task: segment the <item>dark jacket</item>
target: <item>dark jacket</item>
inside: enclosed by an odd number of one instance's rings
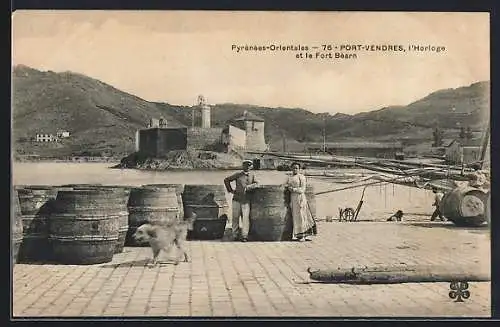
[[[257,181],[254,173],[250,171],[248,172],[241,171],[234,174],[224,179],[224,183],[226,188],[229,193],[234,193],[233,200],[242,203],[249,203],[250,199],[246,191],[253,189],[258,185],[258,181]],[[234,190],[230,184],[234,181],[236,182],[236,186]]]

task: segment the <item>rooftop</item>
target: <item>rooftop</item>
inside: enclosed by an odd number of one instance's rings
[[[243,115],[233,119],[235,121],[254,121],[262,122],[266,121],[262,118],[256,115],[245,110],[243,114]]]

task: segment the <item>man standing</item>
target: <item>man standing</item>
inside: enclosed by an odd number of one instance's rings
[[[257,187],[258,183],[254,174],[250,171],[253,165],[252,160],[243,160],[243,170],[224,179],[224,182],[226,189],[229,193],[233,193],[232,210],[232,229],[234,240],[240,239],[243,243],[247,241],[250,224],[250,199],[247,192]],[[234,190],[230,184],[235,181],[236,186]]]
[[[435,187],[433,187],[432,190],[435,195],[434,196],[434,201],[433,206],[437,207],[436,208],[431,217],[431,221],[433,221],[439,216],[441,220],[441,221],[445,221],[445,219],[442,214],[439,208],[439,206],[442,200],[443,196],[444,196],[442,192],[438,191],[439,190]]]

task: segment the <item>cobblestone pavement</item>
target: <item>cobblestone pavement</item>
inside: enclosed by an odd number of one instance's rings
[[[160,266],[152,268],[145,266],[151,255],[150,249],[126,247],[123,253],[116,254],[111,263],[87,266],[15,264],[13,274],[13,317],[30,316],[295,316],[401,316],[436,317],[451,316],[490,317],[490,282],[469,282],[470,298],[458,303],[448,297],[450,283],[421,283],[382,285],[355,285],[310,283],[307,268],[338,267],[353,267],[402,264],[445,265],[454,270],[472,269],[490,271],[489,231],[484,229],[460,229],[448,223],[334,223],[320,222],[319,235],[311,242],[253,242],[189,241],[188,247],[192,257],[191,262],[174,265],[168,262],[168,255]]]

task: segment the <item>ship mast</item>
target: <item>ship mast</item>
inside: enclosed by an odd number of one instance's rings
[[[486,129],[481,148],[481,152],[480,161],[481,168],[483,168],[485,163],[484,161],[486,156],[486,153],[488,146],[490,135],[490,119],[488,119],[488,123],[486,125]]]

